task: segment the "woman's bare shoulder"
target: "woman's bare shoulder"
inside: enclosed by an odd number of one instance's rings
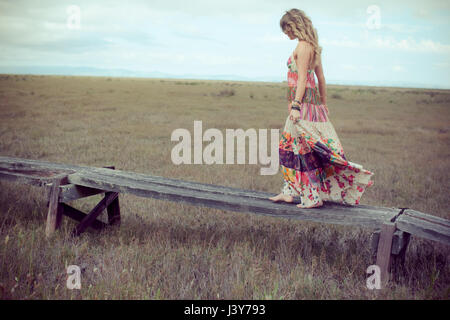
[[[306,50],[304,49],[308,50],[311,50],[313,48],[311,44],[308,42],[304,40],[299,40],[299,41],[296,47],[295,51]]]
[[[296,47],[294,51],[294,57],[297,61],[298,55],[302,55],[304,56],[305,54],[309,56],[313,51],[313,48],[311,44],[306,41],[302,40],[299,40],[299,42]]]

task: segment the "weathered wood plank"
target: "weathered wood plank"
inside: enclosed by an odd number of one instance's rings
[[[119,193],[108,193],[91,211],[90,213],[86,215],[80,223],[80,224],[75,227],[72,233],[72,235],[77,236],[79,235],[87,229],[98,216],[117,198],[118,194]]]
[[[27,159],[11,157],[0,156],[0,171],[3,172],[3,171],[11,173],[14,172],[20,173],[22,170],[25,174],[29,174],[34,170],[37,176],[42,175],[42,172],[52,172],[57,171],[60,173],[72,173],[84,168],[85,169],[91,168],[88,166],[70,165],[39,160]]]
[[[439,217],[426,214],[410,209],[406,209],[395,221],[398,229],[420,237],[436,241],[439,241],[450,245],[450,221]]]
[[[3,179],[18,183],[31,185],[36,186],[44,186],[52,183],[53,179],[57,176],[63,172],[51,172],[53,175],[46,176],[42,175],[38,175],[34,172],[26,173],[22,172],[0,171],[0,179]],[[72,172],[67,172],[70,173]]]
[[[62,174],[67,173],[67,174],[76,172],[79,168],[52,163],[26,159],[4,157],[0,156],[0,178],[21,183],[29,184],[38,186],[42,186],[51,183],[54,178]]]
[[[258,191],[248,190],[223,186],[176,179],[139,173],[129,172],[118,170],[112,170],[101,168],[53,163],[49,162],[26,159],[2,157],[0,155],[0,170],[2,166],[15,167],[16,162],[22,162],[19,167],[21,168],[25,167],[30,169],[36,169],[41,170],[45,169],[52,170],[68,170],[72,173],[86,170],[93,173],[106,174],[110,173],[111,176],[124,177],[130,181],[159,184],[163,186],[169,186],[208,192],[215,193],[220,195],[225,194],[240,195],[260,199],[265,199],[274,195],[273,193]],[[395,211],[399,211],[395,208],[377,207],[370,207],[375,210],[378,208],[382,211],[386,209]]]
[[[21,181],[28,181],[33,184],[40,184],[44,181],[49,182],[56,173],[66,172],[72,175],[72,183],[99,190],[113,192],[123,192],[145,197],[151,197],[164,200],[183,202],[189,204],[240,212],[249,212],[271,216],[299,219],[329,223],[351,225],[351,224],[374,228],[378,228],[386,221],[397,221],[397,229],[425,238],[450,244],[449,220],[421,213],[410,209],[396,217],[399,208],[376,207],[363,205],[351,206],[325,201],[322,207],[315,209],[299,209],[294,204],[274,203],[267,199],[272,193],[220,186],[136,173],[84,166],[70,165],[27,159],[4,157],[0,156],[0,176]],[[85,178],[91,176],[90,182]]]
[[[60,172],[74,173],[81,170],[106,170],[108,169],[74,165],[69,165],[29,159],[13,158],[0,156],[0,173],[4,171],[11,175],[18,174],[22,171],[30,173],[34,171],[36,172],[40,172],[60,170]],[[190,188],[201,191],[208,191],[218,193],[234,193],[238,192],[239,194],[257,197],[269,197],[274,195],[271,193],[265,193],[259,192],[255,193],[250,190],[245,190],[229,188],[224,186],[220,186],[180,180],[158,176],[152,176],[147,174],[126,172],[128,177],[134,177],[135,180],[143,179],[147,182],[152,182],[163,185],[179,186],[181,187]],[[119,174],[126,171],[114,170]],[[43,178],[41,176],[37,176],[38,180]]]
[[[380,275],[382,284],[384,284],[388,281],[389,273],[390,262],[392,241],[393,235],[396,229],[395,223],[388,222],[382,225],[380,235],[378,246],[376,264],[379,266],[381,274]]]
[[[361,205],[357,206],[345,205],[325,201],[324,206],[319,208],[305,209],[298,208],[294,204],[282,203],[274,203],[267,198],[274,195],[270,193],[244,190],[236,188],[222,187],[216,189],[214,185],[210,185],[180,181],[164,184],[164,181],[145,175],[125,172],[118,170],[111,170],[99,168],[93,170],[81,170],[76,173],[69,175],[68,179],[70,183],[114,192],[129,193],[139,196],[186,203],[195,205],[239,212],[248,212],[277,217],[281,217],[337,224],[352,225],[359,225],[372,228],[376,228],[393,218],[398,213],[397,209],[373,207]]]

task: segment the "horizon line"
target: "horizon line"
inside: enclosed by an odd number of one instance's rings
[[[130,76],[124,75],[115,75],[93,74],[78,74],[56,73],[24,73],[20,72],[14,73],[3,73],[0,66],[0,76],[42,76],[86,77],[111,78],[136,79],[166,80],[179,80],[202,81],[221,81],[244,82],[261,82],[281,84],[288,82],[285,80],[280,81],[272,80],[258,80],[249,78],[249,80],[227,79],[197,78],[191,78],[174,75],[170,77],[155,77],[144,75],[141,76],[137,75]],[[423,86],[423,84],[416,84],[417,86],[413,84],[397,85],[380,85],[364,83],[364,81],[357,84],[348,82],[344,80],[331,80],[326,82],[327,85],[340,86],[368,87],[383,88],[421,89],[444,90],[450,90],[450,88],[430,86]],[[246,78],[242,76],[235,76],[238,77]],[[213,75],[209,77],[218,77]]]

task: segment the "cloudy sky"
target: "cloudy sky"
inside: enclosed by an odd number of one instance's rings
[[[229,77],[236,79],[285,81],[287,71],[286,62],[296,45],[296,40],[291,40],[280,31],[279,20],[286,10],[297,8],[304,10],[311,19],[319,34],[319,43],[323,48],[323,64],[327,83],[392,85],[450,89],[450,0],[415,1],[411,0],[380,1],[350,0],[331,1],[243,0],[161,0],[96,1],[92,0],[0,0],[0,72],[20,73],[29,70],[31,74],[35,67],[64,69],[68,75],[74,67],[128,70],[137,74],[151,76],[160,73],[178,77],[200,78]]]

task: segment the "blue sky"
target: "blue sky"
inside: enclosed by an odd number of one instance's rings
[[[295,7],[304,10],[311,19],[319,34],[319,43],[323,48],[323,64],[327,83],[331,83],[421,87],[450,89],[450,1],[366,1],[362,0],[320,1],[249,1],[245,0],[207,1],[163,1],[145,0],[113,1],[18,0],[10,1],[0,0],[0,73],[31,73],[39,67],[43,70],[55,70],[67,74],[76,74],[76,67],[107,75],[116,70],[114,74],[208,79],[216,78],[274,81],[286,80],[286,62],[296,45],[296,40],[291,40],[280,31],[279,20],[285,11]],[[74,5],[80,9],[79,28],[71,28],[75,23],[67,9]],[[375,6],[375,11],[367,10],[371,6]]]

